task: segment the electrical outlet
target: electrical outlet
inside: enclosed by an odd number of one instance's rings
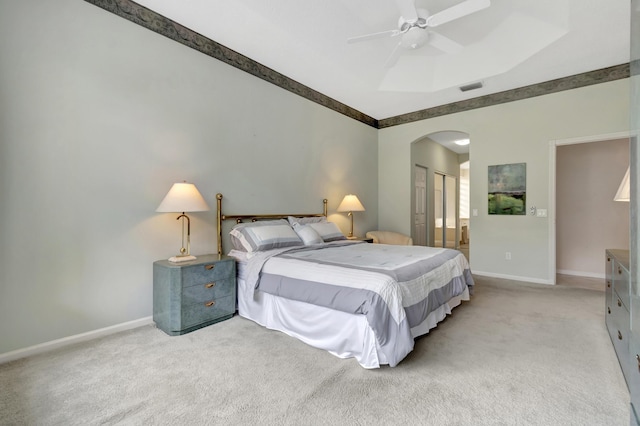
[[[507,261],[511,260],[511,252],[507,252],[509,251],[505,252],[505,260],[509,260]]]

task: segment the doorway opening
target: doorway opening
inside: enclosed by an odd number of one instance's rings
[[[629,244],[629,203],[614,201],[614,197],[629,164],[629,134],[611,134],[579,139],[555,141],[550,144],[551,176],[551,204],[553,208],[550,224],[550,252],[551,258],[549,276],[555,284],[559,284],[604,290],[605,262],[602,260],[606,249],[627,248]]]
[[[469,183],[469,147],[455,142],[469,143],[469,134],[458,131],[442,131],[430,134],[415,141],[411,147],[411,160],[413,169],[411,209],[412,213],[412,236],[414,244],[436,247],[459,248],[462,241],[463,233],[461,218],[466,219],[464,233],[466,249],[468,255],[468,239],[469,221],[468,214],[469,198],[468,193]],[[461,185],[465,186],[465,196],[463,202],[460,198]],[[462,201],[465,207],[464,216],[461,216],[460,205]],[[461,172],[460,163],[466,163],[467,167]],[[464,181],[460,176],[465,176]]]

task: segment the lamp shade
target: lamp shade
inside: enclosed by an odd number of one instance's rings
[[[348,194],[350,195],[346,195],[336,210],[339,212],[366,211],[362,204],[359,200],[357,196],[352,194]]]
[[[206,202],[194,184],[185,182],[181,183],[175,183],[171,188],[156,210],[156,212],[187,212],[208,211],[210,209]]]
[[[620,185],[614,198],[614,201],[623,201],[630,202],[630,169],[628,168],[624,177]]]

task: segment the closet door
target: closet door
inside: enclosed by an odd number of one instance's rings
[[[458,220],[456,208],[458,194],[457,193],[457,181],[456,177],[438,173],[434,173],[434,247],[456,248],[458,239],[457,236]]]
[[[457,197],[457,182],[455,177],[449,176],[444,176],[444,190],[445,196],[444,203],[445,207],[444,216],[445,220],[444,223],[444,227],[446,230],[444,234],[445,247],[450,248],[457,248],[457,238],[456,236],[458,227],[457,224],[456,203]]]
[[[415,166],[415,185],[414,189],[415,199],[414,228],[414,245],[427,246],[427,204],[426,200],[427,188],[427,169],[419,166]]]
[[[444,181],[445,175],[434,172],[434,247],[444,247],[444,243],[446,240],[445,213],[445,200]]]

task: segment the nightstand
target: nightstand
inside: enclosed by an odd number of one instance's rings
[[[203,255],[192,261],[181,263],[173,263],[166,260],[160,260],[153,263],[153,319],[158,328],[170,335],[181,335],[229,318],[235,314],[236,300],[236,282],[235,259],[224,256],[214,255]]]

